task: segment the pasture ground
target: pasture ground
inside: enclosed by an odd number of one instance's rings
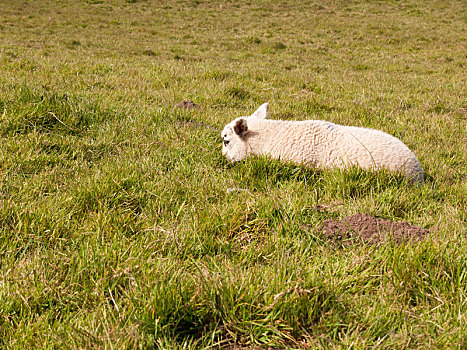
[[[467,146],[466,137],[467,3],[463,1],[238,1],[11,0],[0,2],[0,347],[8,349],[41,348],[162,348],[166,349],[237,348],[408,348],[467,348]],[[426,184],[413,187],[397,176],[354,169],[345,172],[313,170],[263,159],[251,159],[231,166],[222,158],[220,131],[234,117],[251,114],[263,102],[271,103],[271,119],[325,119],[336,123],[381,129],[403,140],[419,158],[425,172]],[[360,212],[384,219],[407,222],[431,230],[424,240],[399,243],[389,239],[373,244],[354,237],[339,245],[322,233],[324,220],[345,218]],[[183,101],[193,101],[199,108],[176,108]]]

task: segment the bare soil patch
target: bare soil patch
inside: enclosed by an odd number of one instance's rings
[[[323,234],[334,241],[345,241],[354,238],[359,238],[366,242],[377,243],[391,239],[399,243],[407,241],[416,241],[425,237],[429,231],[421,227],[405,222],[395,222],[388,220],[374,217],[368,214],[358,213],[354,215],[346,217],[340,220],[325,220],[323,224]]]
[[[176,107],[185,109],[189,110],[193,109],[197,109],[199,107],[192,101],[188,101],[184,100],[178,104],[177,105]]]

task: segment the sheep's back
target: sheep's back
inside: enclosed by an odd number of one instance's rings
[[[286,160],[322,168],[343,168],[356,165],[366,169],[386,169],[394,171],[399,171],[419,182],[423,181],[422,169],[416,157],[404,143],[396,138],[384,132],[373,129],[345,126],[319,120],[294,121],[259,120],[252,123],[254,136],[250,141],[255,154],[265,154],[277,159]]]

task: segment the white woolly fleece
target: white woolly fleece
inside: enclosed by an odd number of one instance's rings
[[[231,161],[240,161],[251,155],[265,155],[277,159],[284,160],[319,168],[344,168],[354,165],[370,170],[387,169],[391,171],[400,172],[412,181],[423,183],[423,173],[422,168],[417,158],[403,142],[384,132],[372,129],[339,125],[324,121],[317,120],[297,121],[266,120],[269,105],[265,103],[252,116],[238,118],[226,125],[221,135],[223,139],[223,154]]]

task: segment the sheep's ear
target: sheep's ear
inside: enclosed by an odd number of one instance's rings
[[[263,103],[251,116],[251,117],[261,119],[266,119],[267,117],[268,112],[269,108],[269,104],[267,103]]]
[[[245,135],[248,130],[247,122],[246,119],[242,118],[241,118],[237,120],[234,126],[234,132],[238,135],[242,137]]]

